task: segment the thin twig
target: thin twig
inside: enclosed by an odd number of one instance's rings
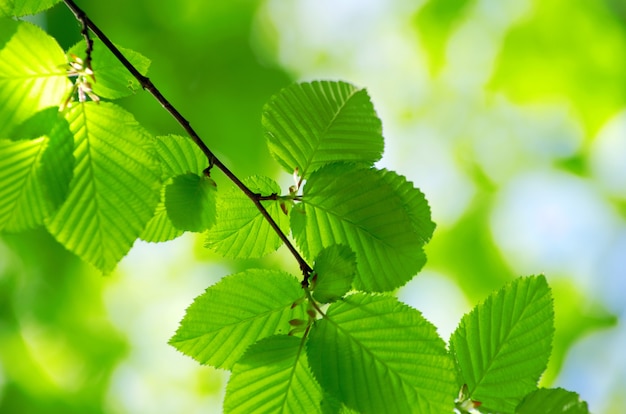
[[[87,15],[84,11],[71,0],[64,0],[65,4],[72,12],[80,23],[91,30],[126,68],[140,84],[144,90],[148,91],[163,107],[167,112],[171,114],[186,132],[196,145],[200,148],[207,158],[209,163],[209,169],[204,173],[208,175],[212,166],[217,167],[250,199],[283,242],[297,261],[304,277],[302,283],[304,287],[308,286],[308,280],[312,269],[300,254],[266,209],[261,202],[263,198],[249,189],[241,180],[224,165],[202,140],[189,123],[171,103],[165,98],[148,77],[141,74],[135,67]]]

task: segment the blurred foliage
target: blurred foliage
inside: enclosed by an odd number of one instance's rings
[[[4,377],[4,387],[0,395],[0,413],[101,413],[111,373],[126,351],[126,344],[121,334],[114,329],[102,304],[101,288],[107,281],[61,247],[44,231],[39,230],[17,235],[4,235],[0,247],[3,261],[0,274],[0,378]]]
[[[261,109],[268,98],[291,81],[285,70],[265,55],[261,61],[255,48],[255,13],[260,4],[272,3],[260,0],[206,1],[188,0],[159,2],[113,0],[105,2],[79,2],[89,15],[119,45],[135,50],[152,60],[149,77],[190,122],[208,144],[239,177],[260,173],[271,176],[279,170],[266,148],[261,131]],[[3,235],[0,241],[0,413],[105,413],[112,372],[129,350],[127,339],[112,326],[102,302],[102,292],[108,281],[58,246],[51,237],[40,230],[18,235]],[[572,122],[581,124],[586,142],[574,155],[551,161],[559,168],[588,178],[589,148],[596,134],[609,119],[626,106],[626,5],[622,0],[513,0],[497,4],[529,6],[502,30],[502,39],[495,38],[497,47],[485,94],[502,94],[520,106],[547,102],[565,106],[572,111]],[[427,245],[428,267],[452,278],[473,305],[519,273],[509,265],[493,238],[489,222],[498,188],[477,165],[466,172],[477,189],[460,219],[452,223],[439,223],[431,242]],[[597,298],[592,299],[575,281],[547,277],[554,289],[556,326],[553,355],[542,383],[552,385],[573,344],[595,330],[615,325],[617,320]],[[482,6],[500,11],[497,5],[471,0],[426,0],[411,16],[433,82],[448,67],[451,43],[462,27],[477,17]],[[182,132],[147,93],[139,93],[120,102],[149,130],[157,135]],[[80,41],[79,26],[64,5],[59,5],[37,19],[66,49]],[[282,263],[278,255],[265,260],[230,261],[219,260],[235,272],[251,266],[294,266],[292,262]],[[205,263],[218,258],[198,240],[196,256]],[[623,407],[623,396],[616,395],[605,404],[616,413]],[[279,44],[263,46],[270,54],[278,62]],[[306,30],[287,20],[290,35]],[[612,200],[614,206],[626,217],[626,203]],[[275,30],[270,39],[278,43],[286,33]],[[450,192],[449,203],[458,203],[457,194]],[[453,90],[435,84],[449,96],[453,96]],[[471,117],[485,116],[477,110]],[[477,52],[485,45],[474,44]]]
[[[532,11],[508,32],[492,80],[492,88],[506,92],[510,97],[519,102],[567,99],[591,136],[613,115],[626,104],[626,84],[623,77],[626,72],[626,31],[623,2],[609,0],[603,1],[569,0],[534,0]]]

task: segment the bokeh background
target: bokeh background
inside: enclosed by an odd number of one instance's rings
[[[405,175],[427,194],[438,227],[426,251],[430,260],[422,272],[397,293],[401,299],[425,313],[447,341],[463,313],[515,276],[545,273],[553,289],[557,321],[553,357],[541,383],[547,386],[561,386],[580,393],[594,413],[622,413],[626,404],[626,150],[626,3],[622,0],[213,0],[111,1],[78,2],[117,44],[140,52],[152,60],[150,78],[181,111],[215,152],[241,177],[261,173],[280,180],[286,193],[290,179],[268,155],[260,124],[261,108],[271,95],[295,80],[342,79],[367,88],[383,122],[387,148],[380,165]],[[0,235],[0,413],[220,413],[227,373],[200,366],[166,344],[191,301],[222,276],[250,266],[274,266],[298,273],[294,261],[282,251],[261,260],[227,261],[202,248],[202,236],[190,234],[165,244],[137,243],[111,276],[103,276],[68,253],[41,229],[30,233]],[[155,135],[183,132],[147,94],[141,93],[121,101]],[[66,49],[80,40],[79,27],[63,4],[31,19],[46,28]]]

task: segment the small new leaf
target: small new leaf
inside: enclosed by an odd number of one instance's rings
[[[450,339],[450,351],[454,358],[459,376],[459,385],[467,384],[468,396],[472,401],[480,401],[487,411],[512,413],[524,396],[535,389],[540,376],[545,369],[551,352],[551,346],[554,329],[554,315],[551,293],[545,278],[541,276],[516,279],[499,291],[488,297],[483,304],[476,306],[470,313],[465,315]]]
[[[306,319],[305,304],[293,305],[302,295],[302,289],[296,278],[284,272],[265,270],[249,270],[225,277],[218,283],[210,287],[190,305],[175,335],[171,338],[169,343],[183,353],[203,364],[209,364],[218,368],[231,369],[250,345],[263,338],[278,334],[287,334],[291,329],[290,321],[296,319]]]
[[[109,99],[118,99],[133,94],[142,87],[133,76],[112,53],[99,39],[95,38],[93,42],[92,61],[91,68],[93,72],[93,77],[96,81],[91,84],[94,93],[98,96]],[[117,46],[118,48],[129,61],[138,69],[141,74],[145,76],[151,63],[149,59],[135,51]],[[74,46],[68,51],[68,55],[73,55],[85,58],[85,44],[82,40]]]
[[[356,272],[356,256],[352,250],[348,247],[343,245],[333,245],[321,251],[317,258],[313,269],[314,277],[314,285],[313,296],[316,301],[323,303],[328,303],[333,302],[341,298],[349,291]]]

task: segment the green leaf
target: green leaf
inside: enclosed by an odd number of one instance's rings
[[[296,278],[284,272],[276,271],[251,269],[244,272],[228,276],[206,290],[203,294],[196,298],[188,309],[175,335],[170,339],[169,343],[183,353],[203,364],[209,364],[218,368],[231,369],[250,345],[263,338],[278,334],[286,334],[291,330],[290,319],[305,319],[305,304],[293,305],[304,294]]]
[[[218,214],[217,224],[207,233],[206,246],[226,257],[233,258],[254,258],[261,257],[274,251],[282,245],[282,241],[249,198],[239,188],[233,187],[218,196],[218,202],[217,206]],[[244,184],[254,192],[266,195],[276,194],[280,193],[280,187],[270,178],[259,176],[253,176],[243,180]],[[289,229],[289,220],[280,207],[280,202],[276,200],[266,200],[261,202],[285,234]]]
[[[14,232],[30,229],[43,224],[45,218],[51,214],[65,199],[72,174],[73,162],[73,139],[66,121],[60,116],[54,107],[55,123],[46,125],[49,129],[45,135],[35,139],[18,141],[0,140],[0,230]]]
[[[18,17],[35,14],[48,9],[61,1],[62,0],[0,0],[0,16],[14,16]]]
[[[467,384],[469,397],[474,401],[480,401],[485,409],[499,412],[512,413],[524,396],[535,389],[541,373],[545,370],[551,351],[551,344],[554,331],[554,316],[552,298],[546,279],[542,275],[516,279],[499,291],[488,297],[484,303],[477,306],[468,314],[464,316],[450,339],[450,350],[455,359],[460,385]]]
[[[201,150],[196,146],[190,138],[174,135],[156,137],[155,142],[158,157],[161,163],[161,177],[164,183],[161,193],[161,199],[152,218],[148,223],[140,236],[142,240],[150,242],[162,242],[176,238],[185,233],[172,223],[165,205],[165,190],[174,177],[191,173],[200,176],[204,175],[203,171],[208,164],[208,160]]]
[[[207,157],[203,153],[190,138],[174,135],[158,136],[155,141],[155,146],[161,163],[163,180],[188,173],[194,173],[198,175],[203,175],[203,171],[208,165]]]
[[[184,230],[181,230],[175,227],[169,217],[168,212],[165,206],[165,185],[161,192],[161,198],[156,208],[153,216],[148,223],[139,237],[146,242],[151,242],[155,243],[159,242],[163,242],[174,239],[184,234]]]
[[[291,413],[295,414],[308,413],[322,413],[320,406],[322,395],[321,389],[311,373],[303,346],[303,338],[283,335],[266,338],[252,345],[240,360],[234,365],[226,391],[224,403],[224,412],[245,414],[254,413]]]
[[[188,173],[188,174],[176,176],[165,188],[165,205],[168,216],[174,226],[182,230],[200,232],[209,228],[215,223],[216,217],[216,198],[217,190],[215,182],[209,177]]]
[[[94,42],[92,54],[92,69],[94,73],[95,81],[91,85],[94,93],[101,97],[109,99],[116,99],[134,94],[136,91],[141,89],[141,85],[104,44],[97,38],[92,41]],[[117,46],[122,53],[135,67],[144,76],[147,74],[151,61],[139,53],[132,50]],[[86,56],[86,44],[82,41],[75,45],[68,51],[68,55],[74,55],[79,57],[84,60]]]
[[[348,247],[343,245],[334,245],[327,248],[323,249],[317,257],[313,269],[313,281],[314,285],[313,296],[318,302],[325,303],[333,302],[341,298],[349,291],[356,272],[356,256],[352,250]]]
[[[0,52],[0,137],[8,137],[12,129],[19,125],[44,108],[60,105],[68,95],[71,89],[71,84],[66,75],[67,60],[62,50],[55,40],[35,25],[25,22],[18,22],[8,19],[0,18],[0,45],[5,45]]]
[[[136,121],[131,114],[113,104],[104,102],[86,102],[71,108],[66,114],[74,139],[74,153],[75,161],[74,174],[67,199],[56,214],[47,223],[48,229],[62,245],[80,257],[105,272],[111,271],[117,263],[129,250],[153,214],[158,201],[160,188],[159,167],[152,149],[152,138]]]
[[[515,411],[516,414],[534,414],[538,413],[547,414],[589,414],[588,406],[586,402],[582,401],[577,393],[568,391],[561,388],[549,389],[542,388],[535,391],[526,396],[522,402]]]
[[[270,152],[277,161],[291,173],[298,167],[300,176],[307,179],[309,174],[326,164],[340,161],[365,163],[368,167],[381,158],[383,149],[382,126],[366,91],[344,82],[316,81],[317,82],[295,84],[282,90],[264,106],[262,122],[265,129]]]
[[[415,275],[425,263],[425,256],[422,250],[423,243],[430,238],[433,226],[424,224],[431,221],[429,211],[421,207],[425,202],[423,195],[401,176],[387,170],[361,169],[344,164],[332,164],[313,173],[303,188],[302,202],[291,211],[292,231],[300,247],[308,258],[314,258],[326,247],[336,244],[346,244],[357,254],[357,273],[354,284],[357,289],[367,291],[389,291],[403,285]],[[417,231],[423,227],[426,231]]]
[[[392,297],[357,293],[331,305],[324,318],[315,322],[309,336],[307,351],[310,367],[323,389],[350,407],[365,413],[437,413],[452,412],[457,391],[457,387],[452,362],[445,348],[445,344],[437,334],[435,327],[422,317],[421,313]]]

